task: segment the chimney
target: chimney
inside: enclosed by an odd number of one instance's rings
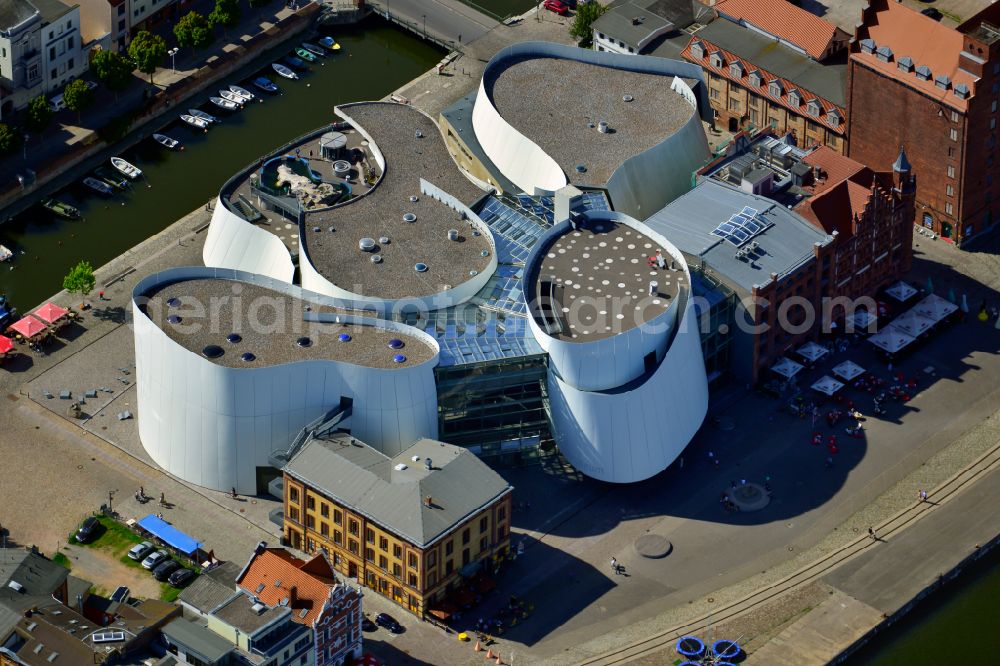
[[[429,458],[425,458],[425,464],[426,470],[430,471],[433,470],[433,466],[431,458],[427,457]]]
[[[264,541],[260,541],[256,546],[254,551],[256,555],[261,555],[265,551],[267,547],[267,543]]]
[[[433,506],[433,503],[432,496],[428,495],[429,496],[425,496],[424,501],[425,506],[429,507]]]
[[[292,585],[289,589],[289,604],[290,606],[294,605],[297,601],[297,585]]]

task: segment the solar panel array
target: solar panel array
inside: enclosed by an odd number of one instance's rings
[[[741,211],[730,216],[729,220],[718,225],[711,233],[728,241],[739,248],[773,224],[764,219],[756,209],[749,207],[744,207]]]

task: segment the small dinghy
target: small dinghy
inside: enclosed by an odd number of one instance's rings
[[[298,75],[294,72],[288,67],[282,64],[278,63],[273,63],[272,66],[276,73],[283,77],[290,79],[299,79]]]
[[[119,157],[112,157],[110,160],[113,167],[127,177],[133,180],[140,178],[142,175],[142,171],[137,167],[131,164],[125,160]]]
[[[182,114],[180,117],[182,121],[198,129],[207,130],[209,126],[209,122],[204,119],[187,114]]]
[[[229,91],[242,98],[246,101],[251,101],[255,99],[255,95],[251,92],[237,85],[229,85]]]
[[[199,109],[193,108],[188,110],[189,114],[197,118],[200,118],[211,124],[212,123],[219,123],[220,119],[212,115]]]
[[[83,178],[82,183],[88,188],[104,196],[112,196],[114,192],[113,188],[106,183],[90,176]]]
[[[167,148],[173,150],[183,150],[181,142],[168,136],[154,132],[153,137],[154,141]]]
[[[324,49],[316,45],[306,42],[301,44],[302,48],[316,56],[321,57],[326,57],[327,54]]]
[[[279,87],[270,80],[265,77],[259,77],[253,80],[253,85],[265,92],[275,94],[279,92]]]

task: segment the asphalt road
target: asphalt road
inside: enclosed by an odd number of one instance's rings
[[[423,32],[444,42],[453,42],[457,45],[467,44],[481,37],[498,25],[497,21],[456,0],[376,0],[367,4],[381,12],[387,11],[391,14],[416,27],[417,31]]]

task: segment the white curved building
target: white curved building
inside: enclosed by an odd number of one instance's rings
[[[678,457],[702,424],[708,405],[708,384],[703,361],[697,319],[690,296],[690,275],[682,254],[664,238],[645,225],[620,213],[593,211],[555,225],[538,243],[528,263],[526,279],[531,331],[549,355],[548,387],[553,433],[563,455],[578,469],[592,478],[619,483],[640,481],[661,472]]]
[[[497,171],[527,194],[550,194],[567,185],[606,189],[616,210],[638,218],[654,212],[692,187],[692,172],[703,165],[711,155],[701,122],[712,120],[700,67],[673,60],[592,51],[546,42],[525,42],[506,47],[493,57],[485,69],[472,111],[472,125],[477,142]]]
[[[305,426],[328,414],[342,419],[336,423],[392,457],[421,437],[437,437],[437,399],[433,370],[440,352],[435,339],[418,330],[395,322],[369,318],[341,309],[333,300],[272,279],[231,270],[203,268],[178,268],[147,276],[133,290],[139,434],[144,447],[156,463],[181,479],[213,489],[251,494],[258,492],[258,468],[273,467],[272,456],[286,451]]]

